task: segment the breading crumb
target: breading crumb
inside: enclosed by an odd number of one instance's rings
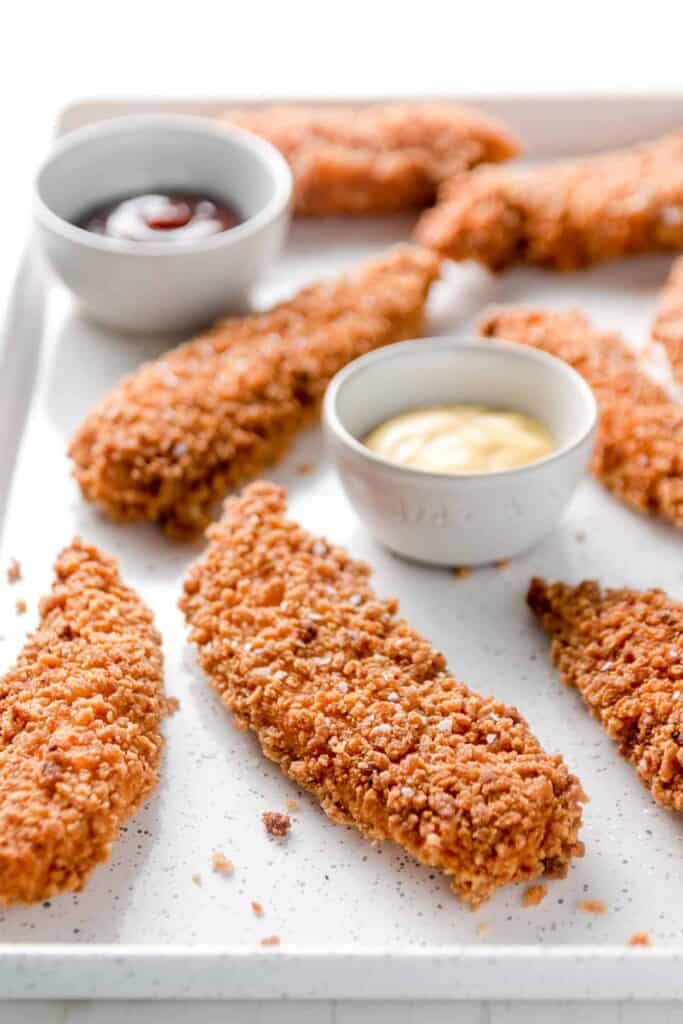
[[[651,941],[647,931],[635,932],[629,939],[627,943],[631,946],[651,946]]]
[[[201,875],[200,873],[195,873],[190,877],[192,878],[192,882],[197,886],[201,887],[202,882]]]
[[[272,935],[264,938],[260,941],[261,946],[267,947],[280,946],[281,941],[280,937],[276,935]]]
[[[303,463],[297,466],[296,471],[298,475],[304,476],[308,476],[312,474],[314,470],[314,465],[308,461],[307,463]]]
[[[298,806],[296,801],[292,799],[285,800],[285,805],[288,811],[296,811]]]
[[[10,584],[14,583],[22,579],[21,566],[17,559],[12,559],[7,570],[7,579]]]
[[[578,903],[578,908],[585,912],[600,915],[608,913],[608,907],[603,901],[595,900],[583,900]]]
[[[521,903],[523,907],[527,908],[539,905],[547,894],[548,890],[547,886],[543,884],[529,886],[522,895]]]
[[[581,530],[577,530],[575,534],[575,538],[577,542],[581,543],[585,541],[586,535],[585,531]]]
[[[491,927],[488,923],[484,922],[479,922],[477,929],[478,935],[482,937],[490,933]]]
[[[17,614],[22,615],[26,613],[27,609],[27,602],[23,599],[18,599],[15,606]]]
[[[262,917],[264,913],[262,904],[256,901],[251,901],[251,907],[254,913],[258,917]]]
[[[454,576],[458,578],[464,579],[470,577],[472,574],[472,567],[463,566],[461,567],[454,567],[452,571]]]
[[[212,855],[212,866],[214,871],[223,875],[231,875],[234,870],[234,865],[232,861],[226,858],[222,852],[218,851]]]
[[[175,714],[179,710],[180,706],[180,700],[176,697],[170,697],[166,699],[166,714],[171,715]]]
[[[507,568],[511,564],[511,560],[507,558],[498,560],[494,564],[496,569],[501,570]]]
[[[267,832],[272,836],[281,837],[287,836],[291,828],[291,819],[289,815],[276,812],[264,812],[262,815],[262,820]]]

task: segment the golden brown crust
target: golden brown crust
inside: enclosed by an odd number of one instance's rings
[[[426,206],[434,201],[438,184],[451,176],[483,162],[500,162],[518,154],[519,144],[497,120],[477,110],[452,104],[392,104],[358,108],[340,107],[275,106],[245,111],[228,111],[226,119],[265,138],[283,153],[293,170],[295,186],[295,214],[302,216],[356,215],[387,213]]]
[[[208,530],[210,544],[206,557],[189,571],[181,604],[210,681],[241,726],[255,730],[265,754],[301,786],[313,792],[330,818],[354,826],[370,838],[394,840],[422,862],[450,874],[454,890],[473,907],[491,895],[497,886],[546,873],[564,875],[571,857],[583,852],[577,837],[584,793],[559,756],[545,754],[516,709],[473,693],[447,674],[445,658],[396,614],[397,601],[377,599],[369,583],[370,569],[324,540],[313,537],[286,518],[285,492],[269,483],[255,483],[226,504],[222,521]]]
[[[678,383],[683,384],[683,257],[679,257],[674,263],[661,294],[657,313],[652,332],[653,339],[661,343],[665,348],[673,374]]]
[[[683,529],[683,409],[670,401],[665,390],[640,369],[638,359],[617,334],[598,330],[578,310],[558,313],[520,307],[503,307],[486,312],[480,326],[481,335],[511,340],[541,349],[566,361],[584,377],[593,390],[599,405],[600,419],[592,467],[593,474],[621,500],[640,511],[661,517]]]
[[[76,540],[59,555],[52,593],[41,602],[39,626],[27,642],[16,663],[0,683],[0,903],[37,901],[64,891],[81,889],[93,868],[107,858],[121,826],[157,785],[161,738],[160,723],[167,706],[163,696],[161,642],[151,614],[136,594],[121,582],[115,562],[91,546]]]
[[[528,169],[484,168],[458,176],[443,185],[436,207],[423,213],[414,237],[422,244],[451,259],[475,259],[497,272],[515,263],[529,263],[567,271],[638,253],[675,250],[683,247],[683,132],[677,132],[638,146],[552,166]]]
[[[528,603],[552,638],[552,657],[565,683],[578,688],[593,715],[599,719],[608,735],[618,742],[621,754],[631,762],[658,804],[683,812],[683,605],[660,591],[602,590],[596,582],[589,581],[576,586],[533,579],[528,594]]]
[[[269,312],[221,322],[215,328],[126,377],[91,413],[72,440],[70,452],[82,494],[114,519],[159,521],[176,536],[194,535],[209,521],[213,505],[231,488],[252,477],[283,454],[297,431],[315,417],[331,377],[348,362],[367,351],[420,334],[428,290],[438,273],[438,258],[415,246],[399,246],[383,257],[336,281],[315,284]]]

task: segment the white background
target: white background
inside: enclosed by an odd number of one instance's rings
[[[45,151],[58,110],[73,100],[93,96],[201,96],[254,97],[298,95],[447,94],[510,93],[674,92],[683,89],[679,3],[675,0],[649,0],[648,4],[590,0],[574,0],[570,3],[436,0],[343,0],[339,3],[251,0],[245,2],[196,0],[183,4],[146,0],[40,2],[36,0],[12,0],[5,4],[0,31],[0,129],[3,133],[1,190],[0,308],[4,305],[30,221],[31,182],[34,169]],[[405,1024],[409,1021],[508,1022],[671,1021],[683,1019],[683,1008],[592,1006],[433,1005],[429,1008],[309,1005],[305,1008],[205,1004],[193,1007],[127,1007],[128,1019],[173,1024],[179,1020],[255,1022],[274,1019],[286,1024],[336,1021],[340,1024],[377,1020]],[[119,1005],[0,1005],[0,1021],[67,1021],[79,1024],[123,1019],[126,1008]]]

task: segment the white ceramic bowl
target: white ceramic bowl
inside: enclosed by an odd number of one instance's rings
[[[585,471],[591,454],[597,419],[596,401],[584,380],[565,363],[542,352],[506,341],[457,341],[446,337],[394,344],[356,360],[335,376],[327,391],[324,406],[325,429],[345,491],[362,521],[379,541],[394,552],[422,562],[454,566],[474,565],[511,557],[534,545],[553,528]],[[470,403],[523,412],[537,418],[550,429],[557,446],[551,455],[525,467],[479,474],[433,474],[393,464],[369,450],[361,440],[370,430],[392,416],[409,410],[441,403]]]
[[[35,185],[35,219],[42,246],[53,269],[92,316],[112,327],[128,331],[185,331],[212,321],[222,313],[244,307],[253,282],[281,251],[289,220],[293,177],[285,160],[273,146],[249,133],[199,117],[151,115],[115,118],[75,131],[58,142],[38,173]],[[75,226],[73,222],[98,205],[127,196],[161,189],[203,192],[227,199],[245,219],[238,227],[201,240],[178,243],[137,243],[104,237]]]

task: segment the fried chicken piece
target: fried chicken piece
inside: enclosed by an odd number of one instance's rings
[[[261,481],[227,502],[222,520],[208,529],[210,543],[205,558],[190,569],[181,601],[203,668],[240,727],[255,730],[265,754],[301,786],[314,793],[331,819],[357,828],[369,839],[393,839],[417,859],[452,876],[452,889],[474,908],[504,883],[531,879],[541,873],[564,876],[571,858],[584,851],[577,837],[584,793],[559,756],[545,754],[518,711],[491,698],[478,696],[447,674],[445,658],[396,614],[397,601],[377,599],[369,583],[370,568],[287,520],[285,491]]]
[[[669,276],[660,296],[659,306],[652,332],[653,339],[661,343],[665,348],[674,377],[683,386],[683,257],[679,257],[673,264]]]
[[[683,409],[669,400],[665,390],[640,369],[637,357],[615,333],[598,330],[578,310],[556,313],[521,307],[502,307],[488,312],[479,326],[482,336],[506,339],[541,349],[564,360],[582,375],[593,390],[599,405],[600,419],[592,465],[594,476],[626,504],[642,512],[659,516],[683,528]]]
[[[496,272],[517,263],[534,264],[564,271],[580,269],[597,263],[643,252],[676,250],[683,247],[683,132],[677,132],[637,146],[549,166],[528,169],[484,168],[457,176],[443,185],[436,206],[422,215],[414,235],[420,243],[454,260],[475,259]]]
[[[394,104],[361,108],[284,106],[227,112],[226,119],[265,138],[283,153],[293,170],[295,191],[295,213],[299,216],[383,214],[427,206],[434,201],[439,183],[482,162],[500,162],[518,154],[519,144],[497,120],[477,110],[452,104]]]
[[[564,682],[579,689],[592,714],[599,719],[608,735],[618,742],[621,754],[630,761],[658,804],[683,812],[683,664],[681,643],[683,636],[683,605],[659,590],[603,590],[593,580],[575,586],[532,579],[527,601],[552,639],[552,656]]]
[[[215,328],[129,375],[93,410],[75,436],[69,449],[82,494],[115,520],[160,521],[173,536],[192,536],[207,524],[216,500],[281,457],[297,431],[316,417],[327,384],[335,373],[354,358],[381,346],[420,334],[428,290],[438,273],[438,258],[415,246],[401,246],[338,281],[316,283],[269,312],[221,322]]]
[[[119,830],[156,786],[162,741],[159,725],[166,709],[162,686],[161,640],[150,613],[136,594],[122,583],[114,561],[76,538],[60,555],[55,566],[56,578],[51,594],[41,601],[39,626],[29,638],[16,663],[0,683],[0,903],[32,902],[82,888],[95,865],[107,859]]]

